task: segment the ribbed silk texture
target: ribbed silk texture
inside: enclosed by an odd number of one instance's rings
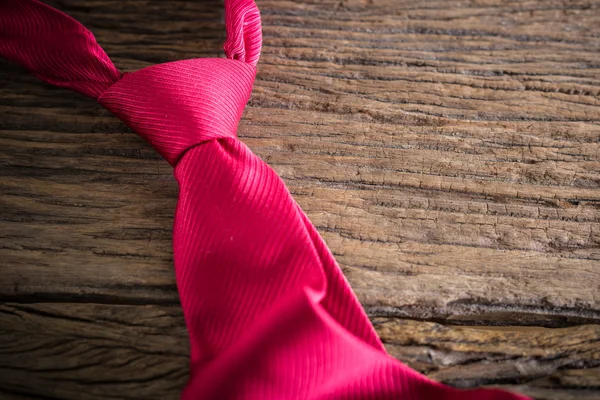
[[[494,389],[460,391],[432,381],[389,356],[323,240],[273,170],[250,151],[236,136],[237,126],[252,89],[262,42],[259,12],[252,0],[225,0],[227,38],[225,48],[227,59],[191,59],[151,66],[132,73],[121,74],[85,27],[66,15],[36,0],[0,0],[0,56],[22,65],[42,80],[54,85],[71,89],[97,100],[151,144],[172,165],[180,190],[173,231],[173,245],[176,279],[191,343],[190,377],[181,398],[189,399],[522,399],[526,397]]]

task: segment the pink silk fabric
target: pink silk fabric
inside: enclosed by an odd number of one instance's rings
[[[190,377],[181,398],[188,399],[526,399],[520,395],[494,389],[458,390],[432,381],[389,356],[327,246],[274,171],[236,138],[237,126],[252,90],[262,41],[259,12],[252,0],[226,0],[226,59],[192,59],[156,65],[131,73],[121,74],[95,40],[91,32],[69,16],[35,0],[0,0],[0,56],[21,65],[48,83],[77,91],[96,100],[149,142],[172,165],[180,190],[173,231],[173,248],[177,282],[191,344]]]

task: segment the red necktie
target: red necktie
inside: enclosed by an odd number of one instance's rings
[[[173,234],[173,243],[176,277],[191,344],[191,375],[182,397],[189,399],[526,399],[519,395],[491,389],[460,391],[432,381],[389,356],[323,240],[290,195],[281,179],[236,137],[237,124],[251,93],[261,46],[260,15],[252,0],[226,0],[227,59],[192,59],[157,65],[121,75],[87,29],[65,14],[34,0],[0,0],[0,56],[22,65],[46,82],[78,91],[97,100],[150,143],[173,167],[180,189]]]

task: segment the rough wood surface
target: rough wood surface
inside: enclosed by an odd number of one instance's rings
[[[543,399],[600,399],[600,5],[595,1],[399,1],[395,0],[333,1],[260,1],[265,41],[254,94],[240,126],[240,137],[260,156],[276,169],[330,246],[393,355],[434,378],[458,386],[498,385]],[[177,189],[170,167],[145,143],[90,99],[39,82],[20,68],[0,60],[0,346],[0,398],[176,398],[187,376],[187,342],[172,270],[171,232]],[[224,34],[222,6],[218,1],[65,0],[50,2],[87,25],[121,70],[132,71],[151,64],[187,58],[220,56]]]

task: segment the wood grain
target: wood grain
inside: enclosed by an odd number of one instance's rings
[[[3,329],[0,333],[1,341],[0,375],[2,379],[0,397],[25,398],[96,399],[116,398],[121,399],[151,398],[156,399],[176,399],[187,379],[188,365],[187,335],[180,308],[176,306],[132,306],[66,303],[27,304],[5,303],[0,309],[0,319]]]
[[[149,398],[176,399],[187,378],[188,346],[184,321],[179,306],[147,305],[111,305],[84,303],[5,303],[0,308],[1,343],[0,374],[3,378],[0,392],[4,398],[57,398],[66,399]],[[545,399],[596,398],[599,386],[600,348],[597,344],[600,331],[599,325],[585,325],[556,329],[533,327],[462,327],[394,318],[376,318],[372,321],[390,353],[412,367],[438,380],[460,387],[487,385],[519,391]]]
[[[326,240],[393,355],[436,379],[458,386],[498,385],[543,399],[600,399],[599,347],[600,295],[600,5],[594,1],[393,1],[260,1],[265,42],[253,95],[240,126],[240,137],[279,173]],[[18,67],[0,60],[0,297],[1,307],[0,392],[8,398],[174,398],[186,380],[187,344],[172,268],[171,232],[177,189],[170,167],[143,141],[90,99],[41,83]],[[195,57],[219,57],[224,36],[222,3],[214,1],[63,0],[50,3],[88,25],[120,70],[131,71],[156,63]]]

